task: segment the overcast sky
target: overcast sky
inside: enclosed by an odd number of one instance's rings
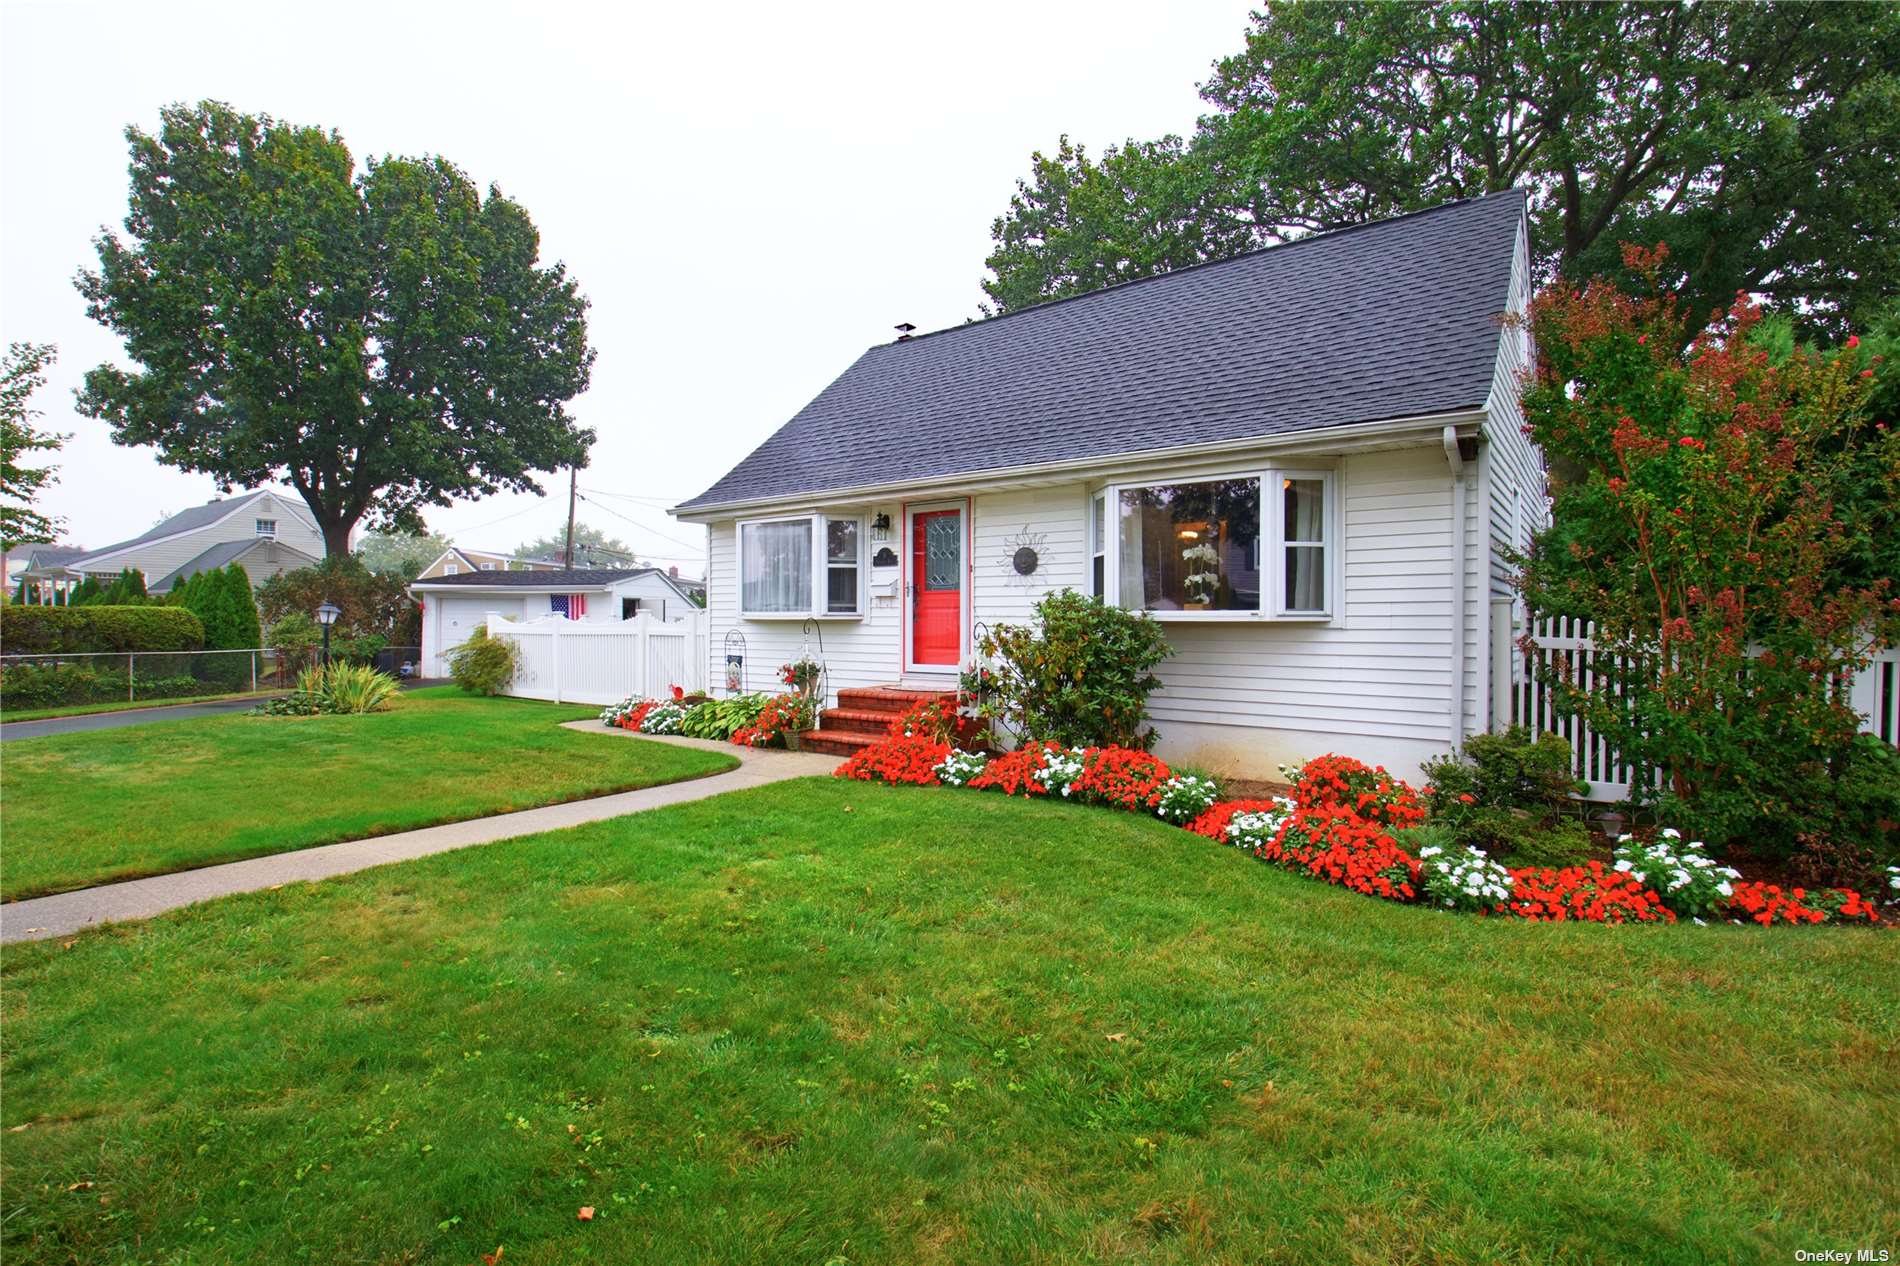
[[[91,238],[126,213],[126,125],[155,129],[161,105],[207,98],[340,132],[356,156],[437,152],[524,204],[541,231],[543,260],[564,260],[592,303],[593,385],[572,407],[600,435],[580,484],[599,493],[581,515],[658,560],[698,569],[703,532],[671,520],[661,507],[701,491],[901,320],[932,330],[976,314],[990,227],[1036,148],[1052,148],[1063,131],[1090,145],[1191,128],[1211,61],[1241,47],[1249,4],[1236,0],[1149,4],[1064,0],[1041,3],[583,6],[446,3],[207,4],[0,1],[0,341],[56,342],[61,359],[37,403],[55,429],[74,432],[43,508],[66,518],[68,540],[93,548],[143,531],[158,518],[215,496],[212,479],[161,466],[148,450],[113,446],[104,424],[74,414],[71,393],[88,367],[123,354],[115,338],[86,319],[72,276],[95,261]],[[500,496],[429,513],[429,524],[471,547],[504,549],[559,528],[565,514],[565,480],[548,479],[548,497]]]

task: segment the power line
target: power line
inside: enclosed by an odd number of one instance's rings
[[[581,500],[638,528],[671,543],[690,549],[701,550],[702,546],[670,536],[636,520],[614,508],[600,503],[587,496],[582,496]]]

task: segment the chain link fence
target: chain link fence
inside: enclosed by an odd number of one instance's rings
[[[282,691],[293,687],[298,673],[320,657],[321,652],[302,653],[258,648],[208,651],[0,655],[0,711],[18,711],[120,702],[131,703],[164,699],[184,701],[211,696]],[[413,677],[420,660],[420,647],[383,647],[370,658],[374,666],[396,677]]]

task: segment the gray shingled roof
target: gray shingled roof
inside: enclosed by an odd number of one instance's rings
[[[246,538],[221,542],[210,547],[162,578],[159,582],[149,587],[151,592],[158,593],[169,592],[173,586],[201,572],[224,567],[256,547],[273,545],[289,554],[306,559],[314,566],[319,560],[305,552],[268,537],[251,536]]]
[[[219,520],[243,504],[275,490],[269,489],[258,489],[229,498],[221,498],[170,516],[138,536],[87,552],[86,557],[109,554],[138,544],[206,526]]]
[[[556,589],[597,588],[609,586],[624,580],[658,572],[657,568],[630,569],[510,570],[481,571],[450,576],[439,576],[411,582],[419,586],[551,588]]]
[[[871,349],[803,410],[705,492],[681,505],[686,511],[801,494],[874,487],[1093,457],[1144,452],[1451,411],[1483,404],[1491,387],[1525,195],[1510,191],[1318,236]]]

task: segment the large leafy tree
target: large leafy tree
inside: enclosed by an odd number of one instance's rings
[[[38,492],[57,477],[54,467],[23,464],[22,457],[35,451],[57,451],[68,437],[41,429],[37,422],[41,412],[31,407],[31,397],[46,381],[45,371],[57,355],[52,345],[13,343],[0,361],[0,551],[11,551],[16,545],[51,542],[61,523],[33,508]]]
[[[1098,160],[1065,139],[1055,156],[1034,155],[1032,170],[993,227],[992,277],[984,283],[993,310],[1008,310],[1288,239],[1514,186],[1532,190],[1534,251],[1542,276],[1620,276],[1620,242],[1666,243],[1684,311],[1706,319],[1744,290],[1769,298],[1837,336],[1848,321],[1900,285],[1900,162],[1900,5],[1754,4],[1347,3],[1268,4],[1254,19],[1241,52],[1220,62],[1201,93],[1213,108],[1191,137],[1110,147]]]
[[[287,478],[315,514],[331,557],[347,555],[349,534],[360,521],[395,530],[419,530],[421,508],[502,491],[540,491],[532,474],[582,462],[593,435],[570,418],[565,404],[587,385],[593,353],[586,344],[585,300],[560,264],[538,265],[539,235],[525,211],[491,186],[485,199],[464,173],[442,158],[382,158],[359,171],[339,135],[205,103],[166,109],[156,135],[129,128],[131,189],[125,239],[107,232],[97,240],[99,268],[78,278],[90,315],[120,335],[137,369],[103,365],[89,372],[79,398],[82,411],[108,421],[118,443],[154,445],[162,461],[239,487]]]
[[[390,574],[412,579],[450,547],[453,541],[441,533],[388,533],[370,532],[357,539],[356,557],[372,572]]]
[[[638,557],[630,546],[602,529],[582,521],[576,521],[573,540],[575,566],[630,567],[638,564]],[[561,560],[565,552],[566,538],[564,531],[521,543],[515,552],[517,558]]]

